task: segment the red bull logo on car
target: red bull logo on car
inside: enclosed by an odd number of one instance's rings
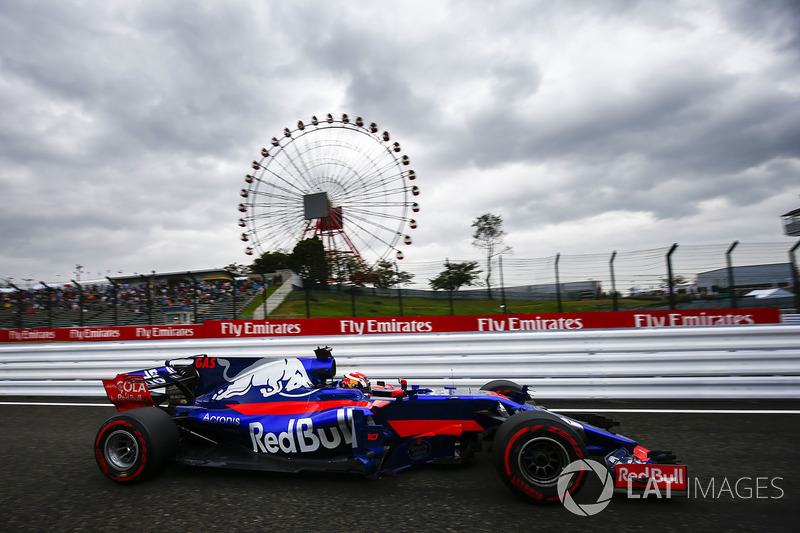
[[[288,358],[277,361],[266,362],[258,362],[243,370],[232,378],[227,376],[227,366],[224,375],[225,379],[232,382],[213,394],[213,400],[224,400],[236,396],[245,395],[253,389],[259,389],[263,397],[268,397],[278,394],[285,396],[301,396],[310,394],[313,390],[313,385],[302,363],[295,358]],[[228,360],[218,358],[217,363],[223,366],[229,365]]]
[[[686,490],[687,484],[685,472],[685,466],[679,465],[626,464],[616,466],[616,474],[615,487],[629,487],[638,488],[647,487],[668,488],[672,490]]]
[[[286,431],[278,432],[265,432],[263,425],[259,422],[250,422],[249,431],[254,453],[289,454],[314,452],[323,449],[333,450],[342,445],[353,445],[353,433],[350,426],[352,419],[351,409],[336,409],[336,425],[315,428],[312,418],[289,418]]]

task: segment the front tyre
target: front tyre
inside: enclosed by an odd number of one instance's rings
[[[131,410],[108,419],[100,428],[96,437],[94,447],[96,461],[102,472],[110,479],[118,483],[131,484],[145,480],[160,470],[174,457],[178,442],[178,430],[171,418],[167,413],[155,407],[144,407]]]
[[[515,382],[508,380],[499,379],[497,380],[493,380],[483,385],[480,390],[490,391],[498,393],[510,398],[523,392],[523,387]]]
[[[493,450],[495,466],[504,482],[516,493],[537,503],[554,503],[560,501],[557,484],[562,471],[573,461],[587,457],[585,445],[577,432],[551,413],[528,411],[513,416],[501,425],[495,437]],[[572,493],[580,487],[585,479],[585,473],[581,471],[573,475],[567,487],[567,492]]]

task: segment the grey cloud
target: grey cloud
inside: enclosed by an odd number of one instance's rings
[[[510,229],[523,232],[535,226],[570,222],[613,211],[644,211],[673,228],[704,214],[704,202],[717,198],[738,209],[783,196],[796,200],[800,149],[800,113],[796,104],[800,9],[796,2],[722,2],[699,6],[693,2],[586,2],[472,2],[381,4],[179,2],[132,4],[98,2],[85,4],[6,2],[0,8],[0,173],[0,237],[5,247],[0,276],[23,265],[69,263],[76,254],[96,263],[119,257],[134,264],[176,260],[171,250],[207,250],[173,269],[246,261],[240,243],[216,244],[237,239],[236,206],[243,176],[260,147],[287,126],[315,114],[348,112],[376,122],[408,149],[424,195],[420,199],[429,221],[446,220],[419,248],[444,249],[470,232],[454,222],[489,211],[502,212]],[[546,88],[556,74],[550,55],[568,46],[577,29],[589,32],[599,45],[632,28],[643,36],[662,35],[674,57],[644,57],[638,70],[615,70],[614,56],[569,66],[597,72],[557,108]],[[719,25],[722,33],[766,52],[769,61],[738,70],[723,70],[721,63],[738,60],[737,51],[686,50],[685,43],[668,41],[669,34],[696,35],[705,19]],[[714,226],[722,241],[727,228]]]
[[[800,4],[794,0],[775,0],[768,2],[755,2],[743,0],[731,0],[722,12],[722,17],[729,22],[734,30],[751,36],[755,39],[764,40],[770,42],[777,52],[792,54],[794,61],[800,60]]]

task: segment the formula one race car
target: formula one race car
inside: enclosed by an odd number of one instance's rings
[[[329,348],[317,348],[313,358],[260,359],[196,356],[178,361],[167,361],[163,367],[122,374],[103,382],[108,397],[121,413],[104,422],[95,439],[94,448],[99,469],[111,480],[125,484],[139,482],[158,472],[170,460],[191,465],[287,472],[316,471],[357,472],[368,475],[382,475],[425,463],[464,463],[473,459],[476,451],[490,451],[500,476],[513,491],[538,503],[556,502],[580,488],[590,471],[582,460],[593,456],[613,476],[615,491],[686,490],[686,470],[670,452],[653,452],[639,446],[635,441],[611,432],[612,422],[601,416],[588,414],[565,417],[533,404],[525,388],[505,379],[489,382],[479,390],[448,388],[437,390],[408,386],[404,379],[395,385],[379,381],[373,385],[362,373],[351,373],[335,381],[336,365]]]

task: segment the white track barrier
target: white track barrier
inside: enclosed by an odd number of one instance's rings
[[[201,354],[217,357],[311,357],[316,346],[332,346],[339,374],[352,370],[364,371],[372,380],[406,378],[411,385],[477,387],[493,379],[510,379],[528,385],[536,398],[562,399],[800,399],[800,325],[751,325],[747,326],[530,332],[294,337],[117,342],[106,342],[0,345],[0,396],[104,397],[100,379],[114,377],[117,373],[159,366],[166,360]]]

